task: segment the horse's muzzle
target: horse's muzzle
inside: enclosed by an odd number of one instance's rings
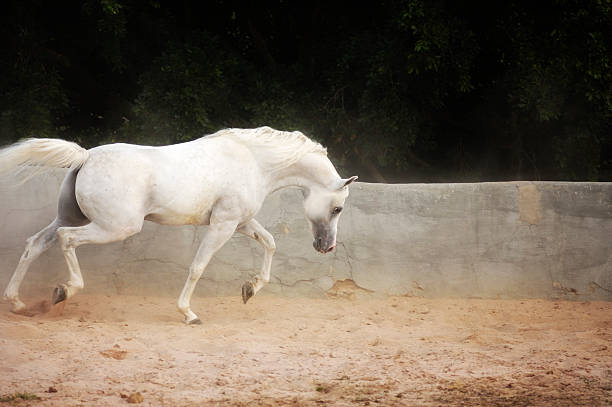
[[[324,254],[330,252],[335,248],[336,244],[335,230],[331,230],[329,222],[325,221],[321,221],[319,222],[312,222],[312,230],[314,239],[313,244],[314,249],[319,252]]]
[[[332,251],[335,247],[334,243],[329,244],[325,244],[324,239],[320,238],[318,238],[313,241],[313,246],[315,250],[321,253],[325,254]]]

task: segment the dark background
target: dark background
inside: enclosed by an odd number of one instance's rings
[[[88,0],[82,1],[4,0],[0,24],[2,39],[0,65],[0,145],[25,137],[58,137],[76,141],[86,147],[118,141],[155,145],[187,141],[226,127],[254,127],[265,125],[284,130],[299,130],[325,144],[344,177],[356,173],[365,181],[418,182],[530,180],[575,180],[612,181],[612,2],[608,0],[450,1],[394,0],[358,4],[353,1],[180,1]]]

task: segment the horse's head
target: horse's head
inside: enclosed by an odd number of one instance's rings
[[[347,179],[340,179],[333,185],[327,188],[319,186],[312,187],[304,192],[305,197],[304,201],[304,205],[306,216],[311,226],[314,238],[313,245],[314,249],[321,253],[327,253],[333,250],[336,245],[337,224],[346,199],[349,194],[348,185],[356,180],[358,176],[354,176]]]

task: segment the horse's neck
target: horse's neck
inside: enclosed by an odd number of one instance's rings
[[[284,169],[277,171],[271,175],[268,184],[269,194],[277,190],[288,187],[298,187],[309,191],[312,187],[317,187],[329,188],[340,178],[337,172],[329,160],[325,155],[318,153],[307,153],[304,157],[294,164]]]

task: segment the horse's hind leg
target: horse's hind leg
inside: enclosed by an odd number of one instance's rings
[[[51,246],[57,239],[56,231],[61,226],[60,221],[56,218],[52,223],[31,237],[27,239],[26,247],[17,267],[4,293],[4,299],[8,301],[11,305],[11,311],[17,313],[25,311],[26,307],[24,303],[19,298],[19,288],[32,262]]]
[[[69,269],[70,275],[69,279],[67,283],[58,285],[54,290],[52,303],[56,304],[71,297],[77,292],[84,287],[84,283],[75,250],[79,246],[85,244],[100,244],[123,240],[130,236],[139,232],[142,227],[143,220],[142,219],[129,226],[125,226],[116,230],[108,230],[92,222],[84,226],[78,227],[62,227],[58,229],[57,234]]]

